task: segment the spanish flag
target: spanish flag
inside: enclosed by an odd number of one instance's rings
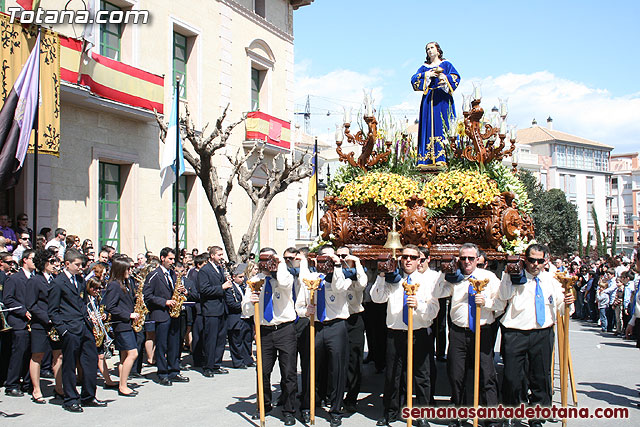
[[[314,145],[314,155],[312,161],[312,167],[313,172],[311,177],[309,181],[307,202],[306,213],[306,218],[310,229],[312,228],[312,224],[314,216],[316,202],[317,184],[317,159],[318,155],[317,146],[317,138]]]

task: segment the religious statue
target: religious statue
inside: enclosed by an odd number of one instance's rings
[[[423,95],[420,109],[418,139],[418,151],[417,168],[422,169],[444,169],[447,161],[445,151],[446,138],[444,134],[445,128],[449,123],[451,116],[455,117],[455,111],[453,97],[453,93],[460,83],[460,76],[452,64],[443,57],[443,52],[437,42],[431,42],[426,45],[427,58],[425,62],[412,77],[411,82],[415,91],[423,91]]]

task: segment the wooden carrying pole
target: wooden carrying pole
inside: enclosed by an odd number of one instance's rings
[[[309,339],[310,378],[309,387],[310,411],[310,425],[315,425],[315,345],[315,327],[314,323],[316,315],[312,314],[309,317],[310,322]],[[304,279],[303,281],[309,291],[310,299],[309,305],[315,305],[315,300],[316,292],[322,280],[319,278],[314,280]]]
[[[407,390],[407,407],[409,410],[409,414],[411,413],[413,392],[412,388],[413,382],[413,315],[414,311],[412,307],[408,307],[407,329],[407,378],[406,382]],[[420,286],[418,283],[410,284],[403,280],[402,284],[407,297],[416,295],[417,290]],[[407,419],[407,427],[412,427],[412,419],[410,415]]]
[[[258,406],[260,418],[260,423],[261,427],[265,426],[264,388],[263,381],[263,368],[261,344],[260,323],[261,316],[259,302],[254,302],[254,320],[257,356],[257,373],[258,395]],[[246,282],[249,285],[253,292],[259,294],[265,279],[261,279],[254,281],[250,280]]]
[[[480,366],[481,322],[481,307],[476,304],[475,327],[475,340],[474,363],[474,392],[473,403],[476,410],[476,412],[479,405],[479,388]],[[489,279],[478,280],[469,277],[469,281],[473,287],[476,293],[476,295],[482,292],[488,283]],[[474,427],[478,427],[478,417],[476,416],[473,423]]]
[[[560,319],[557,319],[558,329],[562,328],[563,332],[562,342],[559,341],[559,348],[561,345],[561,403],[563,408],[567,407],[568,400],[567,397],[569,354],[569,326],[570,306],[565,304],[564,314],[562,318],[562,326],[560,326]],[[556,273],[555,278],[562,284],[564,291],[564,296],[568,295],[571,291],[575,282],[577,281],[577,277],[573,277],[560,273]],[[567,419],[563,418],[562,423],[563,427],[567,425]]]

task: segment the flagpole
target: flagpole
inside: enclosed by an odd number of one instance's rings
[[[317,235],[320,235],[319,220],[320,220],[319,211],[319,205],[318,182],[319,167],[318,160],[318,141],[316,136],[315,139],[314,145],[315,167],[315,189],[316,195],[315,193],[316,207],[316,215]]]
[[[33,157],[34,173],[33,178],[34,182],[33,187],[33,195],[32,232],[32,244],[35,249],[36,239],[38,231],[37,227],[38,203],[38,156],[39,134],[39,101],[38,103],[38,110],[36,114],[34,130],[35,128]],[[38,102],[40,98],[40,77],[38,74]],[[39,44],[34,47],[38,49],[37,53],[38,55],[37,60],[39,64],[39,52],[40,48]],[[41,36],[41,29],[38,25],[38,35]]]
[[[175,231],[176,238],[175,242],[176,254],[175,252],[176,261],[179,260],[180,253],[179,240],[180,242],[179,227],[179,190],[180,168],[179,157],[180,143],[179,120],[179,104],[180,82],[179,76],[176,80],[175,106],[176,112],[176,138],[175,145],[176,143],[175,155],[175,178],[176,176],[175,185],[175,222],[176,226]]]

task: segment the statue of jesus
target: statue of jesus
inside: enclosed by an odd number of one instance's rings
[[[422,169],[433,169],[437,170],[445,168],[447,161],[445,151],[446,139],[444,133],[451,116],[455,116],[453,93],[460,83],[460,76],[452,64],[444,58],[442,50],[437,42],[431,42],[426,45],[426,61],[412,77],[411,81],[414,90],[423,92],[420,110],[418,138],[418,151],[417,168]]]

